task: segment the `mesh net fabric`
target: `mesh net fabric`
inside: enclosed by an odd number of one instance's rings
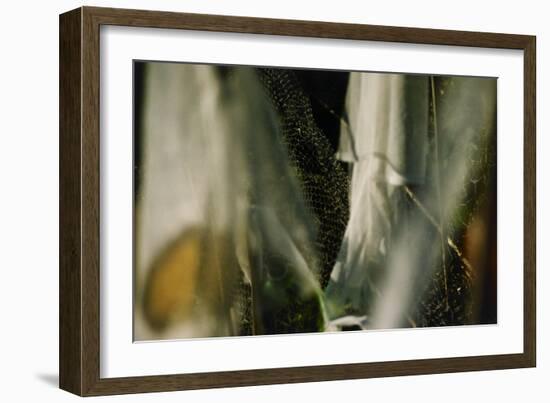
[[[316,245],[318,250],[319,262],[318,276],[322,289],[326,286],[336,259],[349,217],[349,178],[342,164],[336,160],[334,151],[327,136],[317,125],[313,113],[311,100],[302,87],[295,71],[283,69],[262,68],[257,70],[261,81],[279,116],[282,132],[281,140],[287,149],[290,161],[300,182],[306,203],[313,213],[317,229]]]
[[[329,132],[322,129],[327,125],[320,124],[313,111],[316,99],[311,95],[315,88],[304,88],[300,80],[299,71],[265,68],[256,71],[276,111],[282,128],[281,140],[287,149],[290,161],[299,180],[305,200],[313,213],[318,228],[316,241],[319,259],[317,275],[323,290],[327,285],[341,245],[349,217],[349,178],[345,166],[335,158],[335,152]],[[417,293],[406,312],[405,324],[423,327],[468,324],[472,319],[472,282],[470,270],[452,247],[445,245],[444,256],[432,263],[436,266],[425,270],[432,275],[423,279]],[[469,149],[469,157],[478,173],[485,172],[478,186],[467,181],[457,195],[463,206],[460,216],[462,221],[452,220],[447,231],[452,239],[461,239],[480,199],[479,190],[490,186],[490,169],[494,164],[494,154],[486,155],[490,148],[493,133],[482,131],[481,135],[467,138],[469,145],[456,145],[457,142],[466,141],[464,136],[454,136],[446,139],[449,148]],[[417,200],[432,211],[437,210],[427,195],[432,194],[435,181],[436,163],[434,159],[434,113],[432,102],[430,108],[428,164],[426,184],[415,188]],[[452,85],[452,79],[436,79],[437,90],[446,90]],[[451,95],[444,96],[443,91],[436,97],[441,109]],[[418,212],[418,206],[409,199],[406,209]],[[432,226],[427,217],[421,218],[427,227]],[[245,314],[243,323],[250,323]],[[325,115],[333,113],[325,109]]]
[[[226,301],[212,323],[223,317],[232,326],[220,330],[213,326],[214,335],[238,334],[243,335],[323,331],[331,298],[327,285],[334,270],[350,219],[350,200],[356,190],[352,184],[351,164],[339,161],[336,155],[341,126],[350,126],[350,110],[343,111],[349,73],[264,68],[220,67],[204,69],[179,66],[183,91],[173,89],[175,99],[187,102],[172,115],[184,128],[198,118],[196,137],[174,135],[166,137],[188,152],[190,139],[209,152],[193,152],[191,156],[173,154],[172,165],[190,164],[200,178],[197,182],[213,190],[212,205],[218,200],[233,200],[222,220],[238,242],[225,242],[223,237],[211,238],[221,245],[247,245],[244,252],[237,246],[234,276],[223,282]],[[389,305],[401,304],[398,326],[440,326],[472,323],[472,270],[459,253],[465,249],[464,238],[472,221],[484,213],[485,221],[494,219],[485,211],[495,208],[496,201],[485,200],[495,196],[496,158],[494,131],[478,110],[487,109],[485,116],[491,116],[489,104],[473,96],[482,82],[455,81],[451,78],[435,78],[439,131],[436,136],[433,95],[430,99],[428,133],[425,182],[395,186],[394,196],[400,200],[397,211],[413,218],[428,236],[423,237],[413,229],[407,239],[422,253],[432,250],[441,256],[417,265],[409,283],[396,281],[397,293],[393,294],[382,288],[374,276],[369,276],[366,291],[361,297],[361,309],[336,318],[370,316],[372,311],[383,312],[374,296],[385,293]],[[196,102],[197,96],[190,95],[192,78],[201,78],[200,72],[207,74],[206,81],[216,89],[210,103]],[[402,271],[415,254],[406,254],[405,264],[379,264],[381,273]],[[441,183],[443,198],[453,202],[443,212],[435,183]],[[400,304],[393,296],[402,294],[410,288],[415,296]],[[158,151],[159,162],[166,163],[161,142],[155,148],[143,147],[150,152]],[[165,128],[164,107],[154,113],[159,127]],[[341,329],[369,328],[371,324],[367,319]],[[186,175],[172,169],[171,178],[178,185]],[[213,144],[219,147],[215,158],[205,161],[205,155],[212,154]],[[164,88],[155,94],[164,102],[168,97]],[[212,242],[201,242],[205,251],[213,252]],[[209,204],[197,199],[196,208],[201,211]],[[166,172],[150,172],[162,175],[162,180],[149,183],[166,183]],[[206,225],[217,217],[204,213]],[[304,259],[298,271],[296,255]],[[196,88],[198,94],[209,93],[206,88]],[[172,224],[172,214],[166,214],[167,224]],[[157,242],[160,238],[151,233],[150,240]],[[364,272],[365,266],[359,263],[356,270]],[[174,196],[157,201],[180,200]],[[160,70],[156,77],[163,78],[166,72]],[[163,193],[153,187],[152,195]],[[157,133],[148,140],[161,139]],[[161,227],[156,219],[151,227]],[[435,158],[437,148],[442,160]],[[224,257],[224,267],[231,266]],[[207,162],[211,170],[202,169]],[[295,245],[293,252],[286,245]],[[385,243],[384,251],[392,247]]]
[[[466,160],[467,175],[459,180],[453,194],[457,207],[447,216],[445,233],[454,244],[444,243],[444,258],[436,261],[432,277],[427,280],[410,313],[417,326],[424,327],[485,323],[496,323],[496,309],[495,302],[483,303],[476,307],[476,288],[483,285],[486,268],[469,266],[469,262],[462,257],[465,249],[464,239],[469,227],[479,214],[484,215],[494,232],[496,225],[496,124],[495,81],[479,78],[434,77],[435,98],[430,101],[429,149],[426,184],[417,193],[418,200],[430,211],[437,212],[434,200],[424,196],[430,193],[437,179],[436,173],[438,168],[442,176],[451,177],[459,159]],[[439,145],[442,161],[438,166],[435,157],[435,135],[439,135]],[[488,250],[496,246],[496,232],[489,237]],[[488,251],[485,263],[490,266],[491,255],[495,251]]]
[[[436,173],[446,178],[454,177],[452,158],[467,158],[470,172],[475,176],[475,180],[465,180],[454,195],[460,206],[451,216],[444,234],[456,242],[452,245],[443,242],[441,255],[432,263],[434,267],[425,269],[426,275],[416,279],[418,287],[409,307],[405,311],[404,325],[427,327],[432,326],[458,325],[471,323],[474,317],[472,287],[472,269],[461,256],[463,236],[486,195],[488,189],[494,188],[495,145],[494,132],[486,122],[475,122],[484,115],[472,108],[479,108],[482,101],[475,95],[470,95],[469,101],[465,103],[460,92],[476,95],[475,91],[465,91],[460,89],[482,84],[453,78],[435,78],[435,88],[440,120],[439,146],[443,153],[442,158],[452,160],[448,165],[439,166],[435,158],[435,114],[433,101],[430,97],[429,146],[427,161],[427,180],[424,185],[414,187],[416,202],[407,197],[407,208],[429,232],[432,225],[429,218],[419,211],[418,202],[439,221],[438,208],[434,204],[435,184],[438,180]],[[298,71],[274,69],[258,69],[258,74],[278,114],[282,129],[282,141],[288,150],[290,161],[296,171],[307,203],[313,212],[318,226],[317,243],[319,254],[319,279],[325,289],[337,256],[349,217],[349,179],[345,167],[335,158],[330,136],[311,110],[316,101],[312,95],[312,88],[303,88]],[[479,116],[457,121],[455,116]],[[438,239],[438,235],[434,233],[433,238]],[[463,111],[463,107],[473,110]]]
[[[312,214],[316,228],[315,249],[315,256],[311,256],[310,265],[323,289],[327,284],[341,244],[349,216],[349,180],[345,167],[334,156],[335,152],[329,136],[319,128],[314,115],[311,95],[312,91],[306,91],[296,71],[266,68],[257,69],[257,74],[268,98],[276,111],[281,129],[279,141],[287,149],[289,161],[298,180],[306,204]],[[289,321],[289,312],[303,311],[309,309],[311,304],[300,301],[288,301],[288,309],[277,313],[277,317],[271,319],[272,327],[281,332],[307,331],[307,320],[300,324],[294,320]],[[241,280],[240,285],[238,309],[241,323],[240,332],[243,336],[253,333],[252,318],[253,313],[251,285]],[[335,135],[338,131],[333,129],[331,134]],[[334,124],[334,115],[329,117]],[[325,112],[323,118],[328,117]]]

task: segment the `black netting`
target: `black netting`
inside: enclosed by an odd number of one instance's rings
[[[289,157],[302,187],[306,203],[313,213],[317,227],[317,237],[316,241],[319,257],[319,280],[322,287],[326,286],[340,248],[349,215],[349,180],[345,169],[340,162],[336,160],[333,146],[329,140],[335,133],[325,133],[318,127],[313,113],[311,91],[306,94],[296,72],[292,70],[267,68],[258,69],[258,73],[269,97],[278,113],[282,130],[282,141],[288,151]]]

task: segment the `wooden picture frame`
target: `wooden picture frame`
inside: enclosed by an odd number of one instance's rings
[[[536,67],[536,48],[534,36],[365,25],[192,14],[151,11],[82,7],[60,15],[60,337],[60,388],[81,396],[101,395],[318,381],[532,367],[536,366],[536,312],[535,308],[536,234],[536,161],[535,157]],[[105,25],[209,31],[224,33],[243,33],[426,44],[522,50],[524,63],[524,239],[523,296],[524,300],[523,353],[511,354],[332,365],[115,378],[100,378],[100,343],[99,270],[100,224],[99,120],[100,28]]]

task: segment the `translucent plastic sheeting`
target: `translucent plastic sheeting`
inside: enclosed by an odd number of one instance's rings
[[[421,299],[428,279],[440,265],[444,265],[448,239],[446,224],[456,213],[458,205],[462,203],[462,192],[476,167],[471,160],[479,155],[479,149],[486,149],[493,138],[496,107],[496,79],[457,77],[438,79],[428,76],[397,74],[351,73],[346,101],[347,125],[342,125],[339,158],[352,164],[351,213],[343,243],[326,292],[328,308],[333,327],[341,327],[341,323],[367,328],[391,328],[407,326],[407,315]]]
[[[136,202],[136,275],[135,336],[137,340],[149,339],[237,335],[241,326],[240,283],[250,287],[254,301],[252,316],[255,332],[277,331],[268,318],[283,311],[291,299],[307,300],[316,317],[312,330],[322,329],[323,317],[318,286],[314,276],[316,257],[311,245],[314,235],[311,221],[283,147],[278,139],[279,127],[271,105],[266,98],[253,69],[243,68],[231,70],[209,66],[147,62],[144,75],[143,134],[141,141],[142,162],[139,191]]]

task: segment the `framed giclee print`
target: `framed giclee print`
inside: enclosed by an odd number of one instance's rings
[[[498,369],[535,367],[535,39],[531,36],[82,7],[60,16],[60,387],[81,396]]]

